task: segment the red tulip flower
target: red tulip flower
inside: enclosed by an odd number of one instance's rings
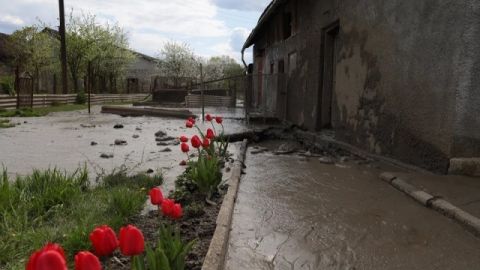
[[[210,139],[210,140],[215,138],[215,134],[213,130],[209,128],[208,130],[207,128],[206,137],[206,138]]]
[[[194,126],[196,122],[195,118],[191,117],[189,117],[188,119],[189,123],[190,121]]]
[[[110,256],[115,250],[118,246],[118,240],[115,233],[111,227],[104,225],[96,228],[92,231],[89,237],[93,247],[97,256]]]
[[[197,135],[194,135],[191,139],[191,143],[194,148],[199,148],[202,144],[201,140],[200,139]]]
[[[223,122],[223,118],[219,116],[218,115],[215,119],[218,124],[222,124]]]
[[[209,114],[208,113],[205,117],[206,121],[210,121],[209,122],[213,120],[213,117]]]
[[[66,260],[63,249],[59,245],[55,244],[48,244],[40,250],[33,253],[30,258],[26,266],[26,270],[67,270]]]
[[[186,125],[187,128],[192,128],[194,125],[194,123],[190,121],[187,120]]]
[[[180,139],[181,142],[183,143],[187,143],[189,139],[185,136],[181,136]]]
[[[169,216],[171,215],[173,211],[174,205],[175,204],[173,200],[169,199],[164,199],[161,206],[163,215],[165,216]]]
[[[132,225],[125,226],[120,229],[120,240],[119,238],[120,246],[120,250],[123,255],[128,256],[132,256],[139,255],[143,253],[145,248],[144,241],[144,237],[141,231],[136,227]]]
[[[181,205],[177,203],[178,204],[174,204],[171,215],[170,216],[174,219],[180,219],[183,215],[183,211]]]
[[[93,254],[87,251],[82,251],[75,255],[75,270],[100,270],[103,268],[102,267],[98,258]]]
[[[149,194],[150,196],[150,200],[153,205],[161,206],[163,199],[163,195],[161,189],[157,187],[158,188],[153,188],[151,189]]]
[[[202,147],[204,148],[208,148],[210,146],[210,142],[208,138],[204,138],[202,143]]]
[[[188,163],[184,160],[183,160],[178,164],[181,166],[186,166],[187,164]]]
[[[183,143],[182,142],[181,147],[182,152],[187,153],[188,153],[190,149],[189,150],[189,145],[187,143]]]

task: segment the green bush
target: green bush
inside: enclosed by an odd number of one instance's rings
[[[87,98],[85,92],[82,91],[82,92],[77,93],[76,99],[75,102],[77,104],[85,104],[87,100]]]
[[[201,155],[196,162],[191,162],[190,165],[191,169],[188,171],[187,177],[193,181],[197,186],[200,192],[205,195],[209,198],[214,194],[222,180],[222,175],[220,171],[218,158],[215,156],[209,156]]]
[[[1,77],[0,78],[0,90],[4,93],[13,96],[16,94],[14,87],[14,80],[13,76],[3,76]]]

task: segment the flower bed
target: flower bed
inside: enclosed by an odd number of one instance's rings
[[[27,270],[66,270],[69,263],[79,270],[118,269],[151,270],[170,269],[170,270],[201,269],[202,264],[215,229],[215,223],[226,188],[221,186],[222,177],[221,168],[229,160],[227,151],[228,143],[223,134],[223,121],[221,117],[212,117],[207,114],[206,119],[213,126],[204,132],[196,125],[194,118],[189,118],[186,123],[187,128],[196,128],[200,134],[189,138],[182,136],[180,150],[185,153],[187,159],[180,164],[187,166],[185,172],[177,179],[174,192],[166,199],[159,187],[152,188],[149,193],[151,203],[158,206],[158,211],[153,211],[145,216],[139,216],[133,219],[123,220],[125,224],[132,223],[122,227],[117,235],[108,222],[89,230],[90,246],[84,246],[80,249],[68,249],[70,256],[66,256],[62,247],[57,244],[48,243],[32,253],[26,265]],[[217,134],[215,123],[221,126],[221,132]],[[73,261],[69,260],[73,256],[72,251],[76,254]],[[196,153],[190,155],[190,147]]]

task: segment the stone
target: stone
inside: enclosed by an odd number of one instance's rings
[[[113,158],[115,156],[112,154],[103,153],[99,156],[102,158],[107,159]]]
[[[137,139],[140,137],[138,134],[134,134],[132,137],[132,138]]]
[[[158,142],[162,142],[175,140],[175,138],[173,137],[168,136],[164,136],[162,137],[157,137],[155,140]]]
[[[171,145],[167,142],[159,142],[158,141],[157,146],[166,146]]]
[[[163,137],[167,135],[167,133],[163,131],[157,131],[155,134],[156,137]]]
[[[116,124],[115,126],[114,124],[114,129],[120,129],[124,128],[124,125],[120,124]]]
[[[160,152],[172,152],[172,150],[171,149],[167,147],[167,148],[162,149]]]
[[[143,129],[139,127],[136,127],[137,132],[138,131],[141,131]]]
[[[187,164],[188,163],[184,160],[182,160],[179,165],[182,166],[186,166]]]
[[[150,168],[146,171],[147,174],[151,174],[154,173],[154,170]]]
[[[98,145],[98,143],[94,141],[93,141],[89,144],[92,146]]]
[[[321,157],[318,159],[321,163],[330,165],[335,163],[336,162],[332,159],[334,158],[328,157],[324,157],[326,156],[322,157]]]
[[[476,177],[480,176],[480,158],[452,158],[450,161],[450,165],[449,167],[448,174],[455,175],[459,175],[472,176]]]
[[[122,139],[116,139],[114,142],[115,145],[127,145],[127,141]]]

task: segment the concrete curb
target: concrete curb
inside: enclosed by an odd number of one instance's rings
[[[227,193],[224,198],[216,223],[216,228],[201,270],[220,270],[224,268],[225,258],[228,247],[228,243],[233,214],[234,207],[237,196],[240,180],[245,159],[248,140],[246,138],[242,143],[239,153],[232,170],[232,174],[229,180],[229,187]]]
[[[447,201],[439,197],[434,196],[419,189],[403,180],[393,173],[385,172],[380,175],[380,178],[412,198],[421,204],[457,221],[468,229],[477,236],[480,236],[480,219],[470,214]]]

